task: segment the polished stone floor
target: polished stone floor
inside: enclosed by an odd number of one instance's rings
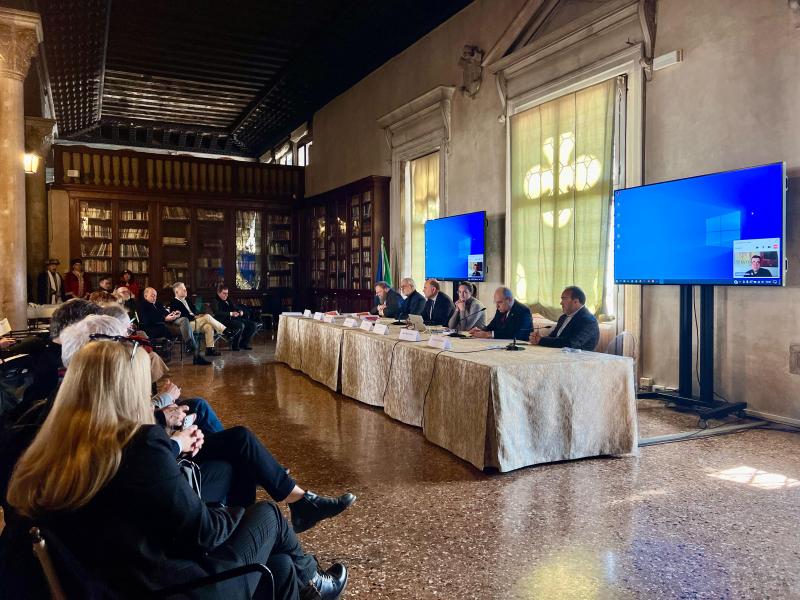
[[[214,367],[177,366],[171,375],[187,394],[201,395],[212,401],[226,424],[248,424],[305,487],[326,495],[352,490],[360,499],[347,513],[300,536],[304,544],[324,564],[340,559],[352,569],[346,598],[453,599],[800,598],[800,435],[794,432],[760,430],[644,448],[638,457],[594,459],[532,467],[507,474],[483,473],[425,440],[419,431],[386,417],[382,411],[338,395],[271,359],[274,346],[260,344],[254,352],[224,353]],[[696,417],[678,414],[650,400],[639,407],[641,437],[695,429]]]

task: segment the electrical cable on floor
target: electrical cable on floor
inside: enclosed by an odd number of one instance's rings
[[[647,441],[649,439],[639,440],[638,447],[644,447],[658,445],[680,441],[684,441],[697,438],[698,436],[705,437],[712,431],[716,429],[725,428],[745,422],[745,419],[738,419],[737,421],[729,423],[727,422],[712,427],[702,428],[689,432],[683,435],[676,434],[669,439],[652,441]],[[752,428],[763,427],[759,423],[754,423]]]

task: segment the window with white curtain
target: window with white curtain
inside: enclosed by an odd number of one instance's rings
[[[411,276],[415,281],[420,289],[425,275],[425,222],[429,219],[437,219],[440,214],[440,156],[438,151],[404,163],[404,176],[401,185],[401,195],[404,199],[407,212],[410,216],[407,222],[406,236],[410,239],[411,269]]]
[[[587,293],[587,308],[597,314],[613,314],[613,296],[609,277],[613,256],[609,249],[613,206],[614,128],[619,83],[613,79],[539,105],[513,115],[510,122],[511,183],[510,230],[511,287],[516,297],[547,317],[556,318],[561,312],[559,301],[562,290],[569,285],[577,285]]]

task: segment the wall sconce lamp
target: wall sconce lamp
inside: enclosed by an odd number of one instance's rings
[[[24,172],[27,174],[35,174],[38,169],[40,158],[36,153],[31,152],[24,154]]]

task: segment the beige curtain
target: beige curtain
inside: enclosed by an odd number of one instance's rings
[[[411,247],[411,276],[421,290],[425,272],[425,239],[424,224],[429,219],[434,219],[439,217],[440,200],[439,195],[439,151],[410,161],[408,165],[411,187],[411,225],[410,229]]]
[[[587,307],[594,313],[604,313],[610,211],[612,198],[613,134],[616,81],[610,80],[520,113],[511,117],[511,284],[515,296],[549,318],[555,318],[562,313],[558,302],[563,288],[570,285],[579,285],[587,293]]]

